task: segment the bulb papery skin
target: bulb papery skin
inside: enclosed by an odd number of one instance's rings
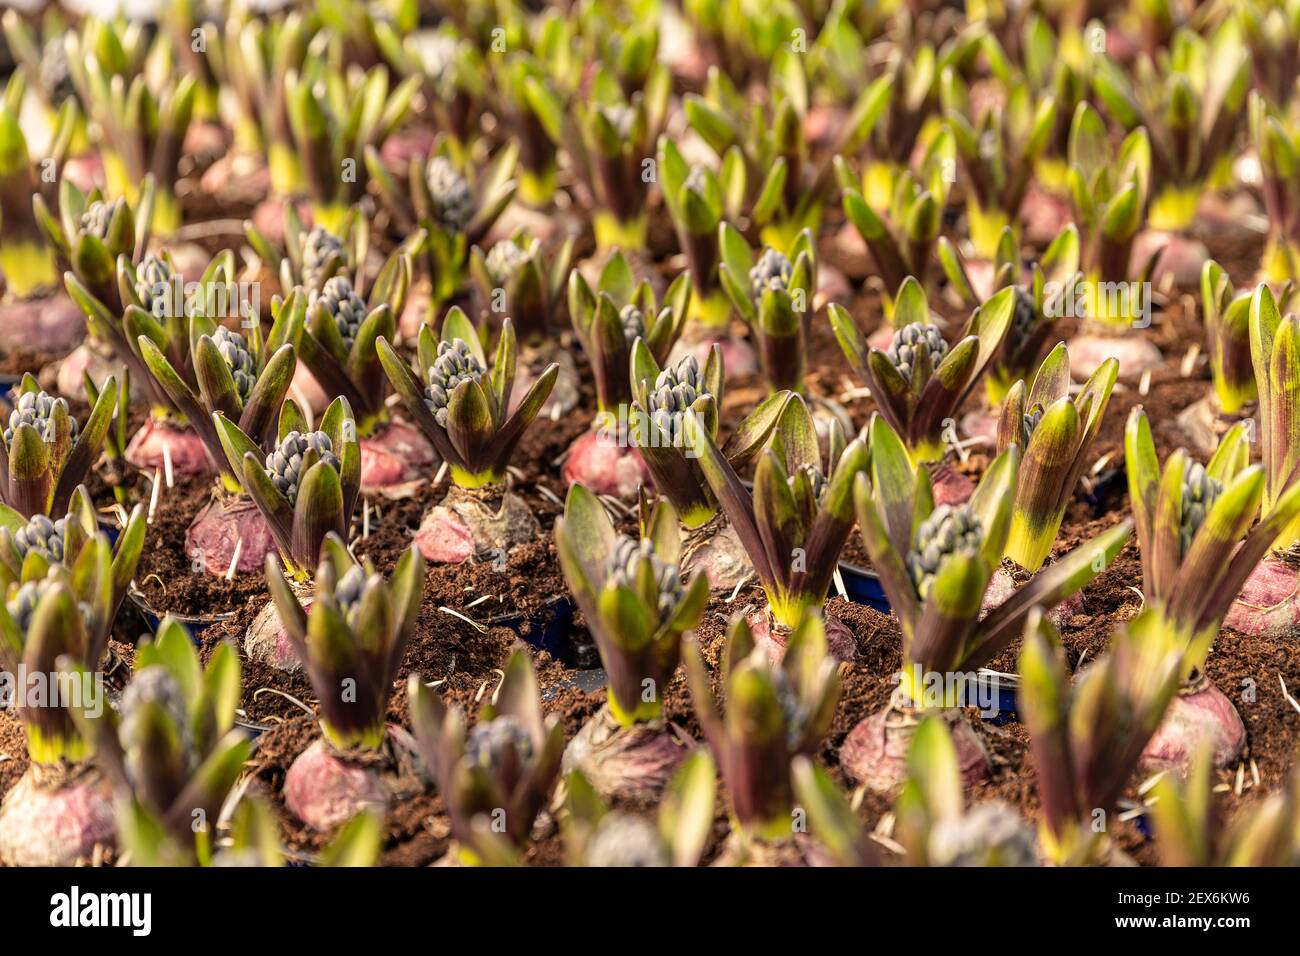
[[[573,443],[565,460],[562,473],[566,484],[580,483],[596,494],[609,495],[625,500],[634,500],[640,487],[652,488],[652,477],[639,452],[603,430],[587,431]]]
[[[1265,558],[1251,574],[1224,619],[1223,625],[1248,635],[1278,639],[1293,639],[1300,634],[1300,573],[1275,558]]]
[[[891,704],[858,723],[845,739],[840,752],[840,765],[849,777],[877,794],[895,796],[908,777],[907,760],[919,721],[919,712],[905,704]],[[989,777],[991,769],[988,753],[979,735],[959,708],[926,711],[940,715],[948,724],[957,756],[957,764],[963,789]]]
[[[561,767],[564,774],[580,769],[600,795],[607,801],[625,801],[641,804],[653,804],[662,798],[664,789],[688,752],[680,735],[662,719],[622,726],[607,705],[590,718],[566,747]]]
[[[1209,744],[1215,768],[1223,769],[1235,764],[1246,744],[1246,731],[1240,715],[1230,699],[1208,678],[1200,677],[1185,684],[1174,697],[1161,723],[1143,751],[1140,766],[1148,774],[1167,770],[1185,777],[1191,770],[1198,748],[1204,744]]]
[[[116,846],[116,826],[111,789],[105,777],[93,770],[59,786],[47,787],[37,781],[37,767],[31,766],[8,793],[0,807],[0,860],[10,866],[69,866],[91,859],[97,845],[109,851]]]
[[[366,809],[384,816],[394,803],[423,791],[428,783],[416,754],[415,744],[408,731],[396,725],[388,725],[384,730],[382,747],[340,750],[323,737],[316,740],[297,757],[286,773],[283,791],[286,807],[303,823],[317,831],[330,831]]]

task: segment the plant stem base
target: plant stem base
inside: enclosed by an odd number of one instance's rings
[[[682,569],[685,574],[704,573],[707,577],[711,591],[729,593],[753,573],[753,566],[733,526],[722,515],[716,515],[713,520],[697,529],[689,535],[685,548]]]
[[[829,867],[837,865],[812,837],[805,834],[796,834],[781,840],[774,841],[751,837],[739,832],[733,832],[724,844],[717,859],[710,865],[720,867]]]
[[[1019,587],[1012,573],[1005,562],[995,570],[984,595],[981,614],[987,614],[1010,598]],[[1061,603],[1047,610],[1047,619],[1057,628],[1065,627],[1071,616],[1083,609],[1083,599],[1081,593],[1076,593]]]
[[[778,665],[783,659],[791,629],[776,622],[768,608],[762,608],[749,613],[746,618],[757,646],[764,647],[771,661]],[[827,650],[838,662],[853,662],[857,655],[856,640],[851,630],[836,616],[823,609],[822,614],[827,643]]]

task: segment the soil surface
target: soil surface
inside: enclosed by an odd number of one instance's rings
[[[495,690],[510,649],[544,623],[550,601],[565,590],[550,532],[566,491],[559,473],[566,448],[587,429],[596,411],[590,371],[581,360],[582,403],[560,420],[538,419],[519,447],[509,481],[542,523],[542,538],[513,550],[504,562],[429,567],[422,610],[389,705],[389,719],[406,724],[405,676],[417,672],[450,702],[474,712]],[[1146,382],[1117,384],[1102,427],[1088,457],[1099,464],[1070,506],[1056,549],[1058,555],[1119,521],[1129,512],[1123,473],[1123,429],[1130,409],[1139,402],[1148,409],[1161,458],[1187,441],[1174,421],[1178,412],[1207,394],[1209,375],[1205,352],[1187,362],[1189,345],[1203,342],[1197,290],[1169,288],[1159,295],[1152,328],[1142,332],[1164,352],[1165,362]],[[1236,704],[1248,729],[1248,751],[1241,765],[1221,774],[1222,799],[1229,814],[1241,813],[1284,781],[1300,738],[1300,716],[1281,688],[1300,689],[1300,658],[1292,646],[1223,631],[1209,659],[1209,675]],[[186,528],[215,491],[212,478],[180,478],[161,491],[135,584],[144,600],[156,610],[223,618],[198,635],[205,657],[221,641],[242,649],[244,631],[268,598],[258,573],[227,579],[195,570],[184,548]],[[249,772],[276,808],[289,852],[307,861],[329,838],[301,827],[284,808],[280,793],[288,766],[318,735],[315,698],[308,679],[244,659],[240,719],[259,732]],[[833,727],[818,756],[838,774],[838,747],[856,723],[886,705],[900,661],[900,634],[893,618],[835,596],[827,606],[857,637],[857,660],[842,667],[844,690]],[[1140,609],[1140,565],[1133,545],[1083,593],[1084,608],[1067,621],[1062,636],[1072,666],[1103,655],[1111,632]],[[402,500],[376,499],[358,508],[352,541],[356,554],[389,573],[428,509],[443,499],[449,484],[434,477]],[[534,649],[546,710],[560,716],[570,737],[604,704],[604,692],[577,689],[575,675],[598,664],[579,613],[567,648],[555,655]],[[993,759],[992,777],[969,792],[970,802],[1003,798],[1033,820],[1037,812],[1036,782],[1024,728],[1014,721],[997,727],[972,715]],[[451,833],[440,797],[432,794],[398,805],[389,818],[383,862],[396,865],[426,865],[444,855]],[[821,310],[811,321],[806,388],[809,395],[839,402],[859,429],[868,422],[874,405],[851,375]],[[867,334],[881,323],[882,303],[877,285],[859,281],[872,270],[834,240],[843,218],[831,208],[821,231],[820,262],[849,276],[855,289],[846,305]],[[715,595],[697,632],[706,660],[716,668],[728,620],[764,599],[752,583],[733,595]],[[1263,249],[1261,236],[1205,236],[1212,253],[1240,285],[1249,281]],[[665,279],[683,266],[666,213],[657,202],[650,210],[649,244],[653,269]],[[8,790],[27,766],[24,733],[12,714],[0,713],[0,790]],[[765,396],[758,377],[731,376],[722,415],[724,431]],[[252,208],[185,191],[187,221],[242,219]],[[552,816],[541,815],[526,859],[530,864],[562,864],[562,845]],[[697,740],[701,735],[681,669],[667,690],[667,716]],[[892,822],[889,801],[860,793],[862,817],[888,847]],[[1153,847],[1130,822],[1111,830],[1121,847],[1144,863],[1156,862]],[[0,373],[36,372],[59,356],[14,352],[0,355]],[[930,300],[954,336],[965,317],[940,290]],[[723,786],[707,858],[715,857],[729,830]],[[122,621],[113,648],[129,664],[139,619]],[[956,467],[977,479],[989,461],[989,449],[974,447]],[[148,503],[152,476],[129,475],[127,495]],[[101,473],[90,480],[97,502],[106,507],[113,499]],[[196,230],[197,242],[214,252],[230,239]],[[864,565],[867,558],[855,533],[843,559]],[[993,666],[993,670],[1015,671],[1015,644]],[[1072,320],[1061,320],[1057,338],[1068,340],[1077,330]],[[984,391],[977,387],[963,412],[981,408]],[[580,236],[579,253],[591,253],[590,232]],[[626,530],[634,528],[631,509],[619,517]],[[1127,797],[1137,802],[1140,780],[1133,780]],[[131,415],[134,429],[145,414],[138,406]],[[381,250],[392,240],[376,235]]]

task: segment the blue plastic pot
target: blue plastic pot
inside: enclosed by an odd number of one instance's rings
[[[1085,494],[1085,498],[1096,516],[1103,516],[1107,510],[1108,500],[1112,495],[1125,494],[1126,472],[1123,467],[1112,467],[1102,472],[1093,483],[1091,489]]]
[[[983,719],[997,726],[1005,725],[1018,719],[1018,701],[1017,697],[1018,679],[1013,676],[997,674],[982,670],[976,673],[975,681],[966,683],[963,705],[979,708]]]
[[[213,624],[232,619],[235,615],[233,611],[224,614],[216,615],[195,616],[172,613],[170,615],[173,619],[184,625],[196,644],[200,643],[200,634]],[[132,590],[128,592],[127,598],[136,609],[150,630],[156,632],[163,617],[168,616],[168,612],[159,612],[152,607],[140,592]]]
[[[237,718],[234,721],[235,728],[242,730],[251,740],[255,740],[266,731],[271,729],[271,725],[257,723]]]
[[[490,619],[485,623],[492,627],[508,627],[529,645],[548,652],[554,657],[561,658],[568,649],[575,608],[570,596],[561,594],[550,599],[537,611],[509,613]]]
[[[878,611],[888,614],[891,610],[891,606],[878,577],[874,572],[842,561],[839,568],[847,597],[854,602],[867,605]]]
[[[543,689],[540,696],[543,701],[549,701],[555,698],[560,690],[573,688],[588,694],[597,692],[605,688],[607,680],[607,675],[603,668],[598,667],[590,669],[575,671],[571,677],[565,678]]]

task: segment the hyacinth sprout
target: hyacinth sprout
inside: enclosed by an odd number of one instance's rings
[[[667,136],[660,136],[657,158],[662,175],[661,189],[676,230],[679,246],[685,254],[694,285],[689,317],[707,329],[725,330],[730,317],[731,305],[720,284],[719,268],[721,264],[720,227],[724,220],[733,221],[740,215],[740,201],[745,191],[745,167],[737,147],[728,150],[718,173],[702,164],[689,164],[673,140]]]
[[[96,748],[93,737],[76,723],[80,707],[109,711],[104,677],[109,636],[117,608],[134,571],[143,539],[144,513],[138,508],[129,529],[120,536],[116,556],[106,534],[97,532],[85,492],[78,492],[81,500],[60,529],[48,528],[40,518],[10,535],[15,515],[4,515],[0,546],[0,665],[7,674],[44,675],[46,692],[29,686],[14,696],[15,715],[26,728],[29,767],[0,805],[0,859],[9,865],[70,865],[90,855],[97,844],[112,847],[114,839],[112,807],[107,789],[90,760]],[[18,540],[28,546],[17,577],[12,564],[17,558]],[[63,562],[51,561],[47,555],[58,551],[61,530]]]
[[[895,794],[907,779],[906,753],[921,716],[927,711],[939,713],[951,727],[963,781],[968,784],[987,777],[990,765],[983,743],[961,716],[967,688],[966,676],[997,658],[1017,635],[1026,616],[1036,607],[1051,609],[1083,588],[1112,562],[1131,534],[1131,523],[1123,521],[1044,569],[995,607],[985,607],[989,587],[1000,565],[1011,520],[1019,458],[1017,445],[996,457],[966,504],[935,506],[927,470],[912,467],[902,442],[880,415],[871,424],[871,469],[857,479],[855,498],[863,542],[902,632],[903,650],[899,684],[888,705],[858,723],[843,742],[840,765],[850,776],[878,793]]]
[[[755,254],[741,234],[728,223],[719,226],[722,261],[719,270],[721,284],[736,311],[756,333],[765,380],[772,391],[789,390],[802,392],[806,358],[807,330],[817,286],[815,243],[811,232],[805,229],[798,233],[788,255],[768,245]]]
[[[179,178],[183,143],[193,115],[198,86],[192,75],[165,82],[155,92],[141,72],[126,81],[108,74],[98,57],[90,55],[84,61],[86,91],[82,100],[93,129],[100,130],[100,148],[109,195],[138,203],[144,182],[151,180],[155,188],[148,226],[160,235],[170,235],[181,225],[181,209],[175,190]]]
[[[832,425],[829,459],[825,471],[814,424],[803,400],[796,395],[786,402],[756,463],[752,495],[714,440],[699,413],[687,412],[688,445],[699,457],[700,466],[712,492],[735,529],[763,587],[771,614],[779,626],[795,629],[810,611],[821,610],[843,547],[853,527],[853,481],[867,465],[868,452],[860,438],[847,444],[837,422]]]
[[[380,338],[393,339],[412,279],[413,264],[410,255],[399,251],[387,260],[368,292],[363,281],[339,270],[322,281],[318,292],[310,293],[301,334],[296,341],[299,356],[326,394],[346,397],[357,415],[358,426],[364,437],[388,421],[387,407],[388,383],[375,345]]]
[[[1141,305],[1132,290],[1118,296],[1104,294],[1101,283],[1127,283],[1135,277],[1130,269],[1134,239],[1145,223],[1152,171],[1152,148],[1146,129],[1139,127],[1129,134],[1116,150],[1111,144],[1105,124],[1096,110],[1085,101],[1076,108],[1069,135],[1069,166],[1067,181],[1075,221],[1081,233],[1081,267],[1084,275],[1081,293],[1087,297],[1089,317],[1115,325],[1129,325],[1140,319]],[[1159,252],[1143,264],[1137,277],[1148,282],[1158,260]]]
[[[563,515],[555,525],[556,546],[566,580],[595,639],[608,679],[608,707],[622,726],[656,718],[662,713],[664,692],[677,666],[682,634],[696,625],[708,600],[708,582],[701,573],[684,585],[680,571],[682,545],[676,512],[665,502],[656,507],[645,537],[638,539],[619,534],[598,498],[580,484],[570,485]]]
[[[666,118],[671,90],[671,74],[663,65],[656,62],[645,85],[628,96],[611,70],[598,67],[584,96],[573,102],[576,136],[566,126],[557,131],[563,135],[561,146],[575,153],[597,205],[591,216],[598,249],[641,250],[645,245],[647,224],[646,201],[649,192],[645,175],[647,157],[651,157]]]
[[[1267,283],[1260,283],[1252,295],[1249,318],[1250,349],[1258,394],[1261,462],[1265,472],[1265,485],[1262,506],[1265,513],[1272,512],[1297,483],[1300,472],[1300,412],[1294,383],[1300,378],[1300,318],[1293,314],[1282,315]],[[1272,546],[1278,550],[1285,550],[1300,540],[1300,517],[1282,528]]]
[[[909,276],[927,287],[933,247],[942,227],[942,213],[950,187],[944,174],[952,147],[952,134],[945,132],[935,137],[924,158],[919,177],[907,170],[888,174],[894,181],[886,191],[884,204],[878,207],[869,200],[873,186],[868,180],[876,167],[869,165],[861,180],[851,171],[842,156],[834,158],[835,170],[841,187],[844,213],[867,245],[886,289],[897,289]]]
[[[1022,271],[1020,249],[1011,228],[1002,229],[994,255],[992,290],[997,291],[1010,286],[1015,287],[1015,302],[1012,321],[1001,349],[994,359],[984,380],[989,404],[995,408],[1001,405],[1011,387],[1019,380],[1030,380],[1059,315],[1079,278],[1079,234],[1072,222],[1061,231],[1031,268],[1029,284],[1019,285]],[[950,286],[968,308],[976,309],[981,303],[958,248],[944,236],[938,242],[937,255]]]
[[[1202,33],[1184,26],[1174,30],[1160,58],[1140,52],[1130,72],[1103,54],[1090,63],[1092,89],[1096,100],[1123,129],[1145,128],[1150,138],[1153,182],[1148,215],[1153,229],[1186,230],[1193,225],[1206,184],[1222,173],[1223,163],[1231,161],[1251,80],[1250,54],[1235,23],[1228,19]]]
[[[732,815],[748,838],[779,841],[790,836],[794,792],[790,769],[792,757],[815,753],[830,728],[842,687],[836,663],[827,653],[825,632],[819,615],[810,612],[792,632],[781,664],[772,663],[767,651],[757,644],[743,617],[730,625],[721,665],[721,694],[716,696],[697,641],[686,639],[683,650],[694,709],[730,796]]]
[[[1021,209],[1037,163],[1047,149],[1056,122],[1057,102],[1051,91],[1035,91],[1028,82],[1004,79],[1005,98],[985,104],[977,113],[959,69],[949,66],[939,76],[944,121],[968,179],[966,211],[972,244],[982,256],[994,255],[1003,229],[1019,225]]]
[[[21,605],[38,596],[44,581],[55,567],[81,568],[83,574],[90,565],[85,562],[101,560],[100,539],[103,535],[89,492],[83,484],[73,492],[65,515],[53,521],[43,513],[26,518],[6,506],[0,505],[0,592],[11,583],[17,583],[25,595]],[[88,622],[93,642],[105,642],[117,611],[125,597],[141,555],[146,531],[143,506],[136,505],[106,553],[110,564],[110,593],[106,604],[86,604],[93,611]]]
[[[1150,811],[1162,865],[1170,867],[1199,867],[1222,866],[1239,867],[1292,866],[1300,855],[1300,835],[1294,826],[1300,802],[1300,774],[1293,769],[1281,791],[1270,794],[1247,812],[1228,822],[1217,791],[1217,777],[1210,749],[1201,748],[1186,779],[1170,773],[1157,780],[1151,791],[1153,800]]]
[[[358,286],[368,278],[367,265],[372,248],[370,220],[363,214],[360,206],[351,206],[339,222],[331,227],[305,224],[294,201],[286,200],[283,204],[283,246],[271,239],[250,220],[244,220],[244,236],[267,270],[278,278],[279,288],[286,294],[296,286],[301,286],[311,299],[320,295],[326,280],[343,273]],[[383,271],[387,273],[399,266],[392,263],[423,243],[423,233],[416,230],[402,243],[385,264]],[[391,283],[394,277],[389,276],[384,283]]]
[[[231,122],[235,144],[240,149],[265,155],[272,194],[283,197],[298,195],[306,188],[301,160],[295,150],[286,99],[286,77],[292,71],[301,71],[314,27],[309,16],[293,9],[280,18],[265,19],[238,5],[229,10],[220,43],[220,55],[210,58],[222,88],[229,92],[235,115]]]
[[[525,342],[546,341],[552,337],[562,316],[562,309],[572,262],[574,241],[571,236],[556,249],[547,252],[538,238],[521,229],[508,238],[498,240],[485,252],[475,245],[470,254],[469,271],[479,296],[491,317],[510,315]]]
[[[420,84],[417,77],[409,77],[391,89],[387,70],[381,66],[342,72],[325,65],[323,60],[309,60],[307,71],[285,75],[285,101],[292,140],[302,165],[305,184],[312,201],[313,222],[328,229],[337,229],[347,216],[349,207],[361,198],[366,186],[366,172],[373,174],[370,163],[362,159],[398,127],[409,110]],[[340,175],[341,170],[350,170],[352,175]]]
[[[1099,428],[1118,374],[1118,363],[1113,357],[1102,362],[1079,391],[1071,397],[1069,357],[1065,343],[1059,343],[1042,363],[1028,388],[1022,378],[1006,394],[999,423],[997,447],[1000,453],[1014,444],[1022,449],[1006,555],[1026,570],[1037,571],[1050,552],[1079,479],[1088,466],[1087,455]]]
[[[134,673],[121,698],[119,709],[76,710],[76,723],[94,744],[95,752],[118,793],[118,830],[134,865],[209,865],[217,848],[216,825],[222,810],[252,751],[245,733],[233,727],[240,694],[240,663],[233,646],[219,643],[206,666],[202,666],[191,636],[179,622],[166,617],[153,637],[137,647]]]
[[[628,259],[617,249],[607,260],[594,291],[579,270],[571,271],[568,283],[569,311],[574,330],[591,362],[596,384],[598,405],[601,412],[616,416],[632,399],[633,383],[629,376],[635,342],[640,340],[655,362],[663,363],[684,328],[691,296],[691,276],[687,273],[680,274],[668,289],[662,302],[658,302],[648,280],[637,282]]]
[[[702,369],[695,355],[685,356],[674,366],[661,369],[642,340],[633,347],[632,369],[634,398],[631,409],[631,437],[654,480],[657,491],[671,502],[684,526],[692,529],[702,526],[717,514],[718,505],[688,441],[686,416],[693,412],[709,436],[716,441],[724,384],[724,372],[721,348],[715,343]],[[740,470],[761,450],[790,397],[790,392],[779,392],[766,398],[740,422],[720,450],[733,469]]]
[[[418,156],[411,159],[409,178],[403,186],[385,168],[375,148],[366,150],[366,166],[386,209],[390,212],[400,235],[404,237],[423,229],[425,236],[423,261],[432,282],[432,303],[436,305],[452,297],[462,284],[470,247],[480,244],[514,197],[517,187],[514,177],[519,155],[519,147],[513,143],[503,147],[480,174],[461,168],[446,149],[429,157]]]
[[[64,279],[68,292],[87,315],[91,332],[123,355],[130,352],[125,336],[118,331],[124,306],[117,281],[120,259],[135,263],[142,258],[149,239],[154,192],[152,178],[146,177],[136,203],[120,197],[108,199],[97,189],[84,194],[67,178],[60,180],[57,217],[50,209],[39,192],[30,198],[36,220],[67,270]]]
[[[418,378],[385,337],[377,340],[377,349],[384,369],[415,425],[423,432],[443,460],[449,464],[454,482],[464,489],[500,484],[515,448],[549,396],[558,375],[558,366],[552,362],[533,384],[513,412],[509,412],[518,352],[512,322],[504,321],[493,366],[488,370],[485,352],[472,324],[459,307],[453,307],[444,320],[441,340],[436,339],[428,325],[420,330],[417,355]]]
[[[268,555],[265,568],[267,584],[284,629],[321,702],[321,729],[331,745],[344,751],[353,748],[378,749],[385,739],[387,702],[407,644],[414,631],[425,581],[423,558],[415,547],[405,550],[388,582],[370,562],[360,562],[352,555],[341,536],[332,531],[324,536],[319,564],[315,569],[313,600],[305,610],[295,596],[275,555]],[[354,686],[355,695],[339,694],[339,687]]]
[[[908,774],[894,806],[896,839],[904,848],[904,861],[911,866],[1032,866],[1038,865],[1034,831],[1007,804],[995,799],[965,808],[959,753],[943,718],[932,715],[921,718],[907,755]]]
[[[1103,850],[1105,834],[1094,826],[1098,809],[1109,815],[1138,765],[1145,746],[1160,723],[1178,687],[1182,654],[1179,643],[1157,608],[1147,608],[1113,636],[1109,652],[1073,682],[1067,670],[1058,632],[1037,609],[1026,619],[1024,640],[1019,657],[1019,709],[1031,737],[1030,751],[1039,780],[1038,788],[1043,807],[1039,844],[1047,861],[1060,865],[1081,865],[1095,860]]]
[[[927,675],[972,672],[997,657],[1016,635],[1031,607],[1052,608],[1084,587],[1113,561],[1132,533],[1132,524],[1123,521],[1044,569],[1002,603],[984,615],[984,599],[990,581],[1001,562],[1016,506],[1014,492],[1021,463],[1018,445],[997,455],[966,504],[935,506],[928,472],[911,464],[904,443],[880,415],[870,425],[870,470],[858,476],[854,492],[863,542],[902,631],[904,668],[900,687],[905,701],[918,708],[958,706],[956,687],[938,701],[927,695]]]
[[[202,441],[212,461],[217,464],[225,489],[236,493],[243,488],[242,468],[229,460],[214,416],[219,413],[260,449],[270,448],[275,436],[275,428],[297,365],[293,343],[299,336],[306,308],[301,290],[295,289],[286,301],[273,303],[274,321],[265,338],[255,315],[251,315],[240,333],[218,323],[201,311],[193,311],[187,319],[167,319],[163,325],[136,305],[128,308],[128,323],[133,329],[146,331],[136,339],[137,350],[156,387],[184,417]]]
[[[32,197],[39,192],[38,177],[43,170],[42,161],[58,173],[68,152],[78,115],[75,100],[69,100],[59,112],[44,158],[30,155],[28,141],[20,123],[21,106],[26,89],[23,72],[16,72],[11,77],[0,99],[0,223],[4,227],[5,241],[0,248],[0,272],[9,291],[20,299],[56,285],[58,278],[54,250],[39,227],[33,207]]]
[[[716,769],[707,749],[697,748],[684,760],[666,789],[655,822],[636,815],[609,809],[581,771],[575,770],[565,777],[565,813],[563,820],[566,855],[571,865],[593,867],[692,867],[697,865],[707,843],[713,823],[716,794]]]
[[[274,443],[268,452],[219,409],[212,416],[227,462],[266,521],[288,572],[298,579],[305,579],[320,559],[322,546],[330,532],[346,539],[360,488],[361,457],[355,420],[346,399],[338,397],[328,407],[314,430],[294,401],[287,401],[281,406]]]
[[[418,674],[411,674],[407,685],[411,725],[422,758],[433,774],[448,811],[461,862],[495,865],[514,863],[528,839],[538,813],[544,808],[559,774],[564,746],[564,727],[557,715],[542,716],[537,678],[527,652],[520,647],[511,653],[497,691],[484,706],[472,728],[459,707],[447,707]]]
[[[74,491],[86,478],[98,457],[111,424],[118,397],[115,380],[110,377],[103,385],[84,426],[79,426],[65,398],[52,396],[41,389],[34,376],[28,373],[12,394],[12,407],[0,439],[0,503],[27,518],[37,515],[53,516],[65,514]]]
[[[59,662],[63,658],[92,672],[101,669],[116,614],[133,577],[143,544],[145,529],[144,511],[138,507],[114,547],[96,525],[88,493],[79,488],[69,516],[49,526],[39,517],[25,525],[15,524],[8,514],[0,534],[0,663],[8,673],[56,674],[65,669]],[[91,753],[91,744],[78,730],[68,706],[21,706],[18,714],[27,726],[29,754],[33,762],[49,766],[86,759]]]
[[[1015,313],[1016,288],[1004,288],[974,311],[959,340],[950,347],[938,327],[933,324],[924,294],[914,279],[906,279],[895,301],[895,331],[888,349],[870,348],[847,310],[835,303],[827,308],[836,338],[855,372],[867,383],[883,415],[895,433],[902,437],[912,460],[921,464],[943,459],[947,424],[1003,346]]]
[[[720,165],[739,165],[736,175],[728,177],[744,207],[746,218],[758,227],[761,240],[793,258],[798,235],[802,230],[818,231],[825,203],[837,185],[833,165],[842,154],[854,154],[876,127],[889,102],[891,79],[878,76],[854,90],[846,114],[834,124],[835,139],[815,162],[805,129],[813,93],[803,62],[808,58],[784,48],[777,40],[781,30],[795,29],[789,21],[776,21],[759,30],[773,29],[763,44],[774,47],[763,68],[781,79],[771,85],[767,102],[757,105],[723,70],[710,67],[703,96],[689,93],[682,100],[683,111],[692,129],[714,153]],[[736,11],[735,19],[753,23],[757,10]]]
[[[1236,415],[1257,398],[1257,387],[1251,361],[1249,325],[1251,294],[1246,291],[1236,292],[1225,270],[1215,261],[1207,260],[1201,271],[1201,305],[1217,410],[1226,415]]]
[[[1124,437],[1130,498],[1142,560],[1143,591],[1147,601],[1162,607],[1168,627],[1184,648],[1183,678],[1202,670],[1224,618],[1245,582],[1287,527],[1300,515],[1300,484],[1294,484],[1273,501],[1267,501],[1265,465],[1249,465],[1250,449],[1246,423],[1237,423],[1226,432],[1208,465],[1202,466],[1180,450],[1171,455],[1161,469],[1146,412],[1138,405],[1130,414]]]

